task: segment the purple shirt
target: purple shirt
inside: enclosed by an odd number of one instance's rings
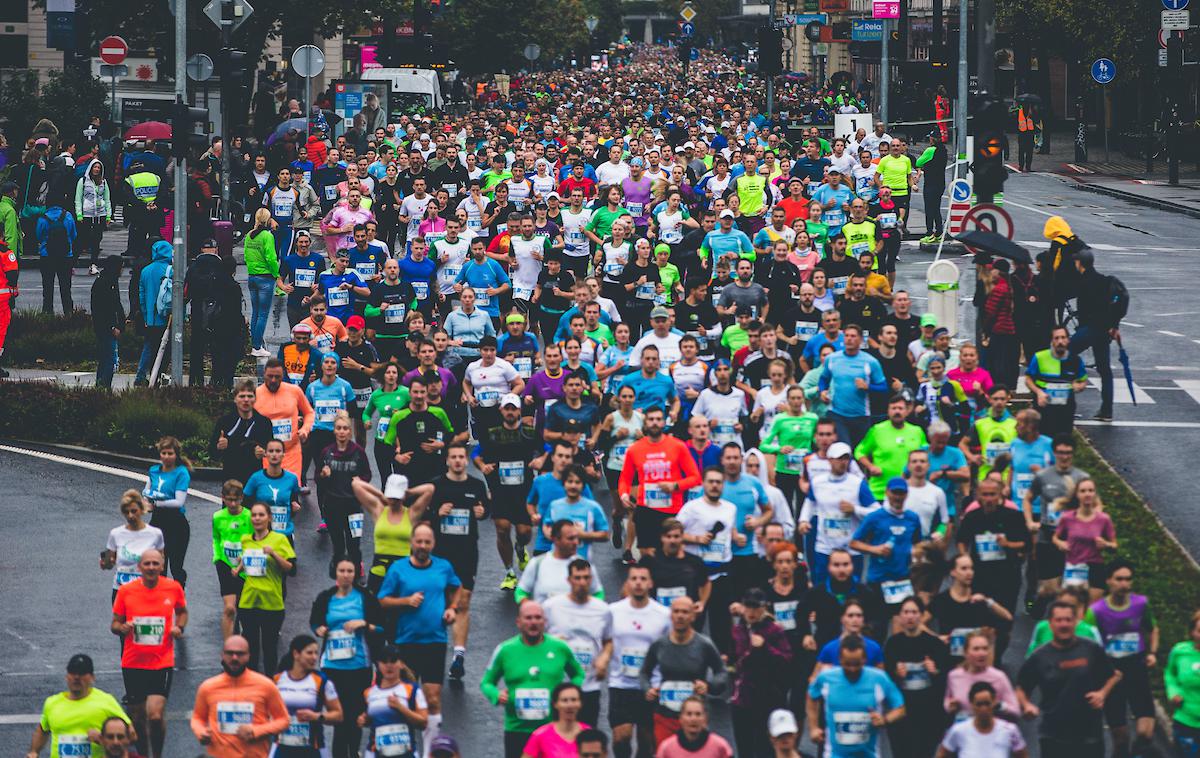
[[[541,428],[544,424],[547,401],[557,401],[564,398],[563,383],[567,372],[560,367],[560,375],[556,378],[552,378],[543,370],[534,373],[526,383],[523,393],[523,397],[532,397],[535,409],[535,426]]]
[[[621,187],[624,194],[624,201],[623,206],[629,209],[636,225],[644,225],[648,223],[651,201],[652,181],[648,175],[643,175],[642,179],[638,181],[628,178],[622,180]]]
[[[442,391],[441,395],[444,397],[454,397],[451,393],[458,385],[458,382],[451,371],[441,366],[435,366],[442,382]],[[415,378],[424,373],[424,369],[417,368],[406,373],[401,380],[401,384],[405,386],[410,386]]]
[[[1101,536],[1110,542],[1115,539],[1115,529],[1111,519],[1105,512],[1095,511],[1092,519],[1086,521],[1079,518],[1077,511],[1069,510],[1062,513],[1055,536],[1069,543],[1065,562],[1075,564],[1094,564],[1103,562],[1102,552],[1095,542],[1096,537]]]
[[[1110,657],[1118,658],[1145,652],[1147,648],[1147,633],[1153,626],[1146,596],[1130,593],[1128,608],[1119,611],[1111,608],[1106,599],[1100,599],[1090,606],[1089,620],[1097,627]]]

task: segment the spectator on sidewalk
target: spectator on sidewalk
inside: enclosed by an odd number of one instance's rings
[[[79,228],[80,241],[77,247],[78,257],[82,258],[85,253],[89,254],[89,274],[94,276],[99,273],[98,262],[103,235],[112,219],[112,203],[109,185],[104,175],[104,165],[97,159],[93,159],[87,164],[83,176],[79,178],[74,194],[75,219]]]
[[[205,324],[212,360],[212,382],[213,386],[232,387],[238,364],[244,356],[248,333],[246,320],[243,314],[243,292],[235,277],[237,264],[235,258],[220,258],[220,269],[205,311]]]
[[[110,390],[119,357],[118,350],[119,339],[125,328],[126,318],[118,282],[123,262],[119,255],[105,257],[99,270],[99,275],[92,285],[91,292],[90,310],[97,343],[97,359],[96,386]]]
[[[172,274],[173,249],[170,243],[160,239],[151,246],[152,261],[142,268],[138,277],[138,303],[143,325],[142,330],[144,341],[134,386],[149,386],[147,376],[152,367],[165,331],[171,306],[171,286],[163,284]],[[164,352],[163,367],[169,358],[169,353]]]
[[[983,332],[986,343],[986,367],[996,383],[1009,387],[1015,387],[1019,370],[1020,344],[1016,335],[1013,294],[1009,278],[1010,266],[1006,259],[998,259],[993,262],[991,287],[983,308],[982,317]]]
[[[68,314],[74,310],[71,288],[72,269],[74,261],[73,249],[77,234],[74,218],[61,206],[53,205],[37,220],[36,233],[39,249],[43,290],[42,312],[53,313],[53,295],[55,279],[57,279],[63,313]]]
[[[23,250],[23,240],[21,232],[19,214],[17,207],[17,198],[20,190],[16,182],[8,181],[0,185],[0,230],[3,240],[19,260]]]
[[[189,376],[190,386],[204,386],[204,358],[207,353],[212,356],[214,364],[214,384],[216,377],[217,350],[213,342],[213,325],[222,304],[217,298],[218,282],[224,276],[224,265],[218,253],[216,240],[210,237],[200,242],[199,253],[188,267],[185,280],[185,298],[190,307],[191,322]]]

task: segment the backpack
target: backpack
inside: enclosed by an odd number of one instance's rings
[[[1107,285],[1106,300],[1110,322],[1114,327],[1119,325],[1121,321],[1128,313],[1130,302],[1130,295],[1128,289],[1120,279],[1115,276],[1110,275],[1106,277]]]
[[[202,325],[208,332],[213,332],[223,316],[223,305],[215,292],[211,291],[206,294],[204,299],[200,304],[200,316]]]
[[[65,223],[66,211],[62,211],[57,219],[52,220],[47,217],[48,227],[47,237],[45,246],[47,257],[59,259],[70,257],[71,253],[71,243]]]
[[[155,303],[155,312],[160,314],[167,315],[171,313],[173,301],[173,266],[168,265],[165,270],[165,274],[159,285]]]

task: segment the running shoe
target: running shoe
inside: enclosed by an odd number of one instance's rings
[[[451,679],[460,680],[465,676],[465,663],[463,655],[455,655],[447,673]]]
[[[634,558],[631,550],[628,549],[623,552],[622,559],[622,563],[627,566],[632,566],[637,564]]]
[[[517,551],[518,568],[523,571],[528,564],[530,557],[529,552],[526,546],[518,546]]]
[[[88,275],[94,276],[98,275],[100,272],[99,266],[92,264],[89,268]]]
[[[317,534],[328,534],[328,528],[326,522],[323,520],[319,522],[316,528]]]
[[[623,546],[623,538],[624,528],[623,519],[614,519],[612,527],[611,540],[612,544],[615,549],[621,549]]]
[[[506,574],[500,585],[500,590],[505,591],[515,591],[518,584],[518,580],[514,572],[510,569]]]

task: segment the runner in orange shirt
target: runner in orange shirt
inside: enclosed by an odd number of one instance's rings
[[[701,477],[698,467],[685,444],[676,438],[665,434],[665,415],[662,407],[653,406],[643,411],[645,436],[632,444],[626,454],[618,485],[620,498],[625,507],[634,512],[634,522],[639,551],[652,556],[659,549],[661,522],[678,513],[683,504],[686,491],[701,484]],[[632,489],[636,478],[639,485],[635,510]]]
[[[188,619],[184,589],[179,582],[161,575],[164,567],[163,553],[155,548],[142,552],[139,564],[140,577],[119,587],[114,602],[110,631],[124,640],[121,664],[126,693],[126,703],[140,743],[148,736],[150,749],[147,753],[152,758],[162,757],[165,738],[165,706],[171,685],[175,660],[175,640],[183,635]]]
[[[232,635],[224,641],[222,653],[222,673],[205,680],[197,690],[191,721],[191,730],[212,758],[267,758],[272,746],[272,738],[287,729],[290,720],[288,710],[273,680],[248,668],[249,642],[241,635]]]
[[[333,351],[336,344],[348,338],[348,332],[342,321],[333,316],[327,315],[328,305],[323,295],[317,293],[306,299],[311,315],[298,323],[310,326],[312,333],[310,343],[311,347],[319,354]]]
[[[264,372],[264,383],[256,389],[255,410],[271,420],[273,438],[281,440],[284,444],[284,454],[283,467],[300,478],[302,485],[305,481],[303,469],[302,444],[308,437],[315,419],[315,412],[300,387],[283,381],[284,371],[283,363],[276,357],[267,360]],[[267,463],[265,456],[262,464],[266,467]]]

